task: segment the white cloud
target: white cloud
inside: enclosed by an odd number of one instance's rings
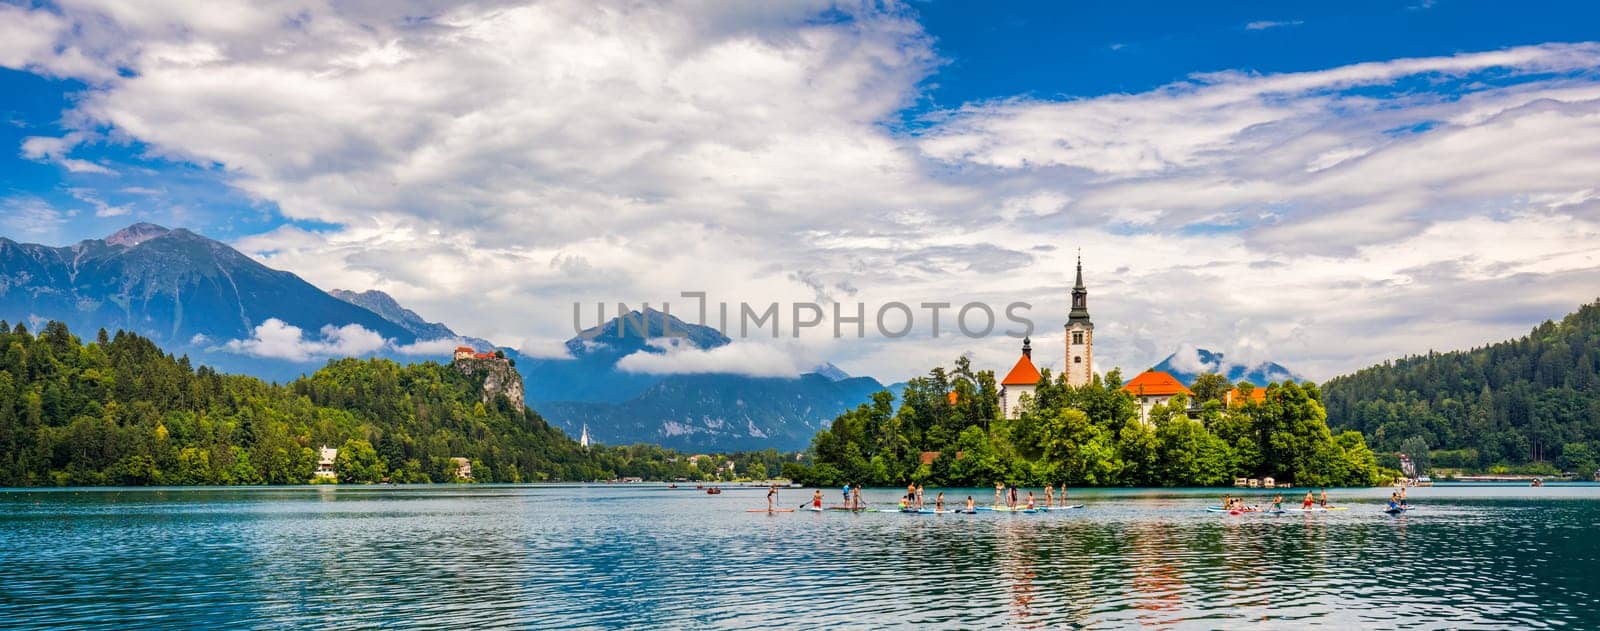
[[[1245,30],[1264,30],[1283,27],[1299,26],[1305,23],[1301,20],[1272,21],[1266,20],[1261,21],[1253,21],[1244,25]]]
[[[419,340],[410,344],[394,345],[394,351],[402,355],[419,356],[450,356],[456,348],[465,342],[458,338],[439,338],[430,340]]]
[[[704,350],[685,345],[671,344],[664,340],[652,340],[653,345],[659,341],[662,352],[639,351],[622,358],[617,364],[617,368],[626,372],[653,374],[706,374],[710,373],[735,374],[758,377],[794,377],[806,371],[806,367],[813,364],[800,361],[793,352],[757,342],[739,342]]]
[[[30,239],[52,242],[58,238],[62,227],[71,215],[71,211],[65,212],[57,209],[42,199],[30,196],[12,196],[0,200],[0,226],[4,226],[8,234]]]
[[[1198,349],[1193,343],[1185,342],[1173,353],[1171,365],[1175,368],[1187,373],[1203,373],[1216,371],[1220,368],[1214,363],[1205,362],[1199,354]]]
[[[339,326],[327,325],[321,328],[317,337],[307,337],[300,327],[290,325],[276,318],[270,318],[253,329],[252,336],[247,339],[226,341],[220,348],[232,353],[302,362],[325,357],[351,357],[367,355],[379,352],[393,343],[379,334],[357,324]]]
[[[692,304],[677,293],[700,289],[729,302],[804,302],[843,284],[852,300],[1033,302],[1039,364],[1056,361],[1074,250],[1084,248],[1100,366],[1147,367],[1181,342],[1219,340],[1248,355],[1258,349],[1316,379],[1401,353],[1468,346],[1511,335],[1590,298],[1600,266],[1600,206],[1593,194],[1600,170],[1600,44],[1541,45],[1427,58],[1383,60],[1297,73],[1212,72],[1140,93],[1048,99],[1000,96],[931,115],[911,133],[897,123],[941,61],[910,11],[808,4],[641,4],[559,1],[537,4],[277,6],[212,3],[181,12],[150,4],[67,3],[55,12],[3,6],[5,25],[33,23],[31,39],[0,40],[0,64],[85,80],[90,87],[62,119],[88,133],[138,142],[152,155],[214,168],[240,190],[293,218],[329,221],[335,228],[314,232],[288,226],[235,243],[270,265],[297,272],[322,287],[376,288],[464,333],[560,355],[573,301]],[[809,335],[797,343],[853,373],[896,379],[970,351],[980,366],[1003,369],[1016,359],[1016,340],[954,337],[833,341]],[[70,159],[66,137],[35,141],[36,160]]]
[[[34,136],[25,138],[21,146],[21,157],[36,161],[55,163],[74,173],[91,173],[109,175],[115,175],[114,171],[95,163],[80,159],[72,158],[68,155],[72,149],[83,142],[85,138],[83,133],[74,132],[63,137],[50,137]]]

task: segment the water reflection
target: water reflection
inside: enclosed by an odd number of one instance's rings
[[[764,505],[764,491],[731,489],[721,497],[649,487],[456,487],[0,492],[0,627],[106,627],[370,628],[375,626],[636,628],[641,627],[971,628],[1194,627],[1600,628],[1600,586],[1591,569],[1600,561],[1600,542],[1591,531],[1600,518],[1600,487],[1549,487],[1538,491],[1441,487],[1412,494],[1420,511],[1393,518],[1378,510],[1387,491],[1346,491],[1337,500],[1352,509],[1333,513],[1234,516],[1205,513],[1213,492],[1074,491],[1086,510],[1034,515],[749,514],[742,509]],[[893,491],[866,498],[887,506]]]

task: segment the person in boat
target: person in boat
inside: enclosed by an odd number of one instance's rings
[[[942,491],[937,494],[936,499],[936,510],[942,512],[944,509],[944,494]]]
[[[1312,492],[1308,490],[1303,500],[1302,505],[1302,509],[1309,509],[1313,507],[1314,501],[1314,497]]]
[[[1026,508],[1029,510],[1036,510],[1035,497],[1033,491],[1029,491],[1027,497]]]
[[[772,484],[769,488],[769,491],[767,495],[768,508],[766,509],[770,512],[775,509],[775,503],[777,500],[778,489],[776,484]]]
[[[815,490],[812,502],[813,503],[813,507],[819,510],[822,508],[823,502],[823,498],[821,489]]]
[[[1325,488],[1320,490],[1320,506],[1325,509],[1330,508],[1328,502],[1327,494]]]
[[[971,513],[975,513],[975,502],[972,496],[969,495],[966,501],[966,512]]]
[[[1053,487],[1048,483],[1044,490],[1044,504],[1047,508],[1053,506]]]

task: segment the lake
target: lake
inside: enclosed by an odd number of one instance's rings
[[[339,487],[0,490],[0,626],[39,628],[723,628],[1059,628],[1152,626],[1186,628],[1600,628],[1600,485],[1560,484],[1543,487],[1450,485],[1410,490],[1415,512],[1394,518],[1379,511],[1389,489],[1331,489],[1330,500],[1351,510],[1312,514],[1228,516],[1203,511],[1231,489],[1073,490],[1072,498],[1086,509],[1045,514],[909,515],[894,513],[745,513],[765,504],[765,490],[730,488],[719,496],[652,485]],[[809,499],[811,490],[783,489],[780,502],[790,509]],[[992,500],[993,489],[946,491],[949,498]],[[888,507],[898,491],[869,491],[867,500]]]

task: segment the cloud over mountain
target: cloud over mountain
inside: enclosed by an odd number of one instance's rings
[[[1550,44],[1348,64],[1288,74],[1212,68],[1154,89],[1094,96],[1002,95],[911,115],[947,60],[909,7],[886,5],[546,2],[208,5],[180,12],[158,2],[113,7],[71,0],[51,7],[0,6],[0,65],[84,82],[58,136],[32,136],[27,156],[67,168],[116,170],[83,153],[102,143],[135,143],[152,157],[216,170],[229,185],[297,223],[236,240],[242,250],[326,286],[375,288],[475,335],[514,347],[552,349],[570,334],[570,303],[678,300],[679,291],[706,291],[712,300],[759,303],[815,300],[1033,302],[1040,349],[1057,346],[1075,247],[1085,248],[1100,367],[1148,365],[1184,339],[1252,340],[1316,378],[1398,353],[1459,346],[1505,337],[1588,298],[1600,269],[1600,45]],[[799,341],[856,373],[899,377],[971,350],[979,366],[1001,367],[1016,354],[1012,340],[931,339],[838,341],[810,334]],[[16,230],[49,235],[66,219],[60,210],[11,199]],[[274,330],[256,348],[290,348],[288,331]],[[718,363],[706,352],[671,361]],[[329,343],[302,330],[300,343]]]

